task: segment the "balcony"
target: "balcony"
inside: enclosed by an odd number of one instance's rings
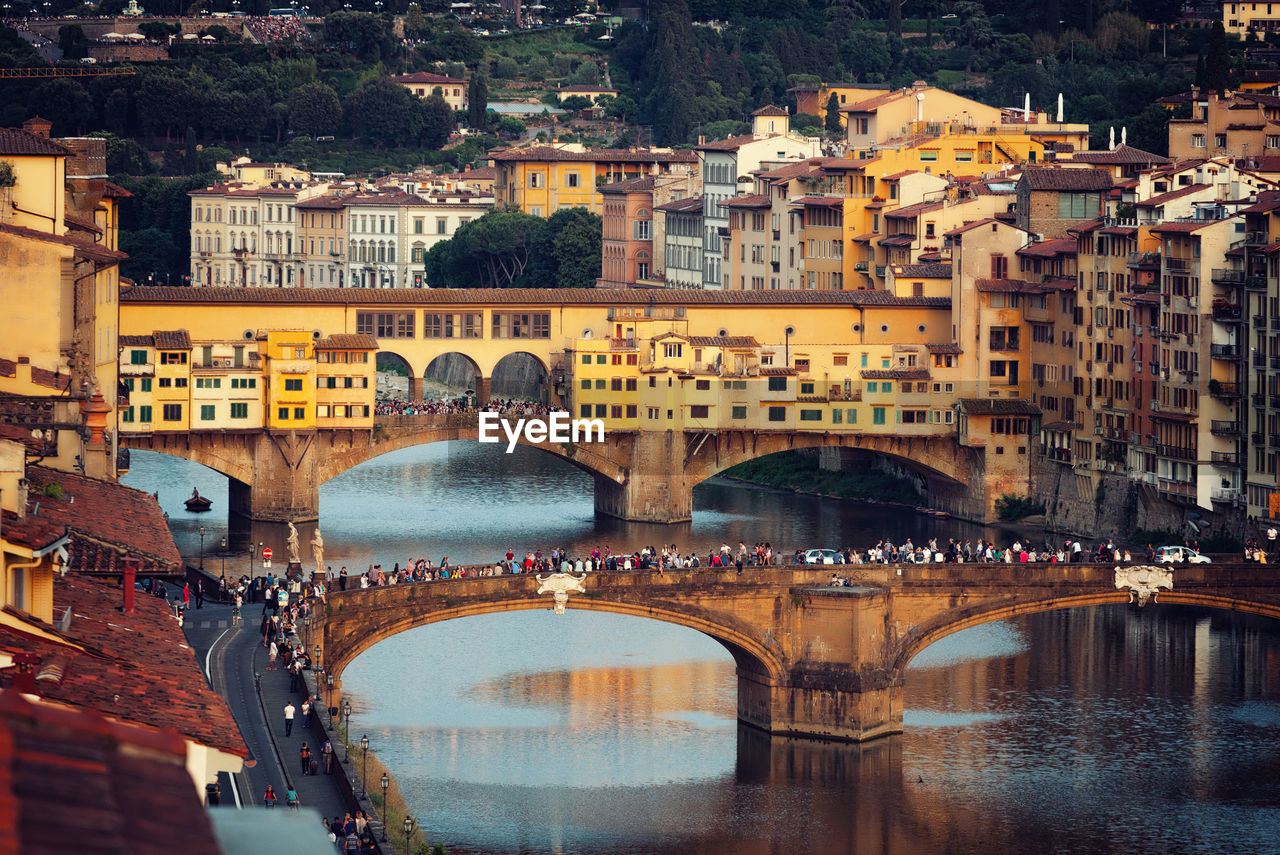
[[[193,370],[222,370],[236,368],[234,357],[213,357],[207,362],[194,362],[191,366]]]
[[[1226,489],[1216,489],[1211,492],[1211,498],[1212,502],[1244,506],[1245,502],[1245,496],[1239,489],[1224,488]]]
[[[1224,303],[1219,303],[1216,301],[1212,308],[1212,316],[1215,321],[1226,322],[1239,322],[1241,319],[1241,309],[1239,305]]]
[[[1071,451],[1067,448],[1054,447],[1056,448],[1045,448],[1044,453],[1047,458],[1056,462],[1070,464],[1071,462]]]
[[[1265,435],[1260,431],[1255,431],[1250,436],[1251,444],[1256,447],[1262,447],[1265,441]]]
[[[1194,500],[1196,494],[1195,485],[1191,483],[1171,480],[1163,478],[1159,478],[1157,482],[1158,490],[1162,493],[1175,497],[1186,499]]]
[[[1183,460],[1196,460],[1196,454],[1195,449],[1158,443],[1156,446],[1156,453],[1160,456]]]
[[[1252,328],[1258,330],[1265,330],[1267,325],[1266,317],[1261,315],[1254,315],[1252,318]]]
[[[1254,368],[1264,368],[1266,364],[1266,355],[1262,353],[1254,353],[1252,356],[1252,364]]]
[[[1190,260],[1186,258],[1164,257],[1163,260],[1164,269],[1170,271],[1178,271],[1185,272],[1190,270]]]
[[[1240,355],[1240,350],[1237,344],[1213,344],[1211,347],[1211,358],[1218,359],[1238,359]]]
[[[130,449],[126,448],[118,448],[116,454],[116,464],[117,476],[122,475],[128,472],[130,468]]]
[[[1280,434],[1274,433],[1268,434],[1268,445],[1272,448],[1280,448]]]
[[[155,367],[153,362],[145,363],[120,363],[118,371],[119,375],[127,377],[134,376],[153,376]]]
[[[1210,432],[1217,435],[1234,435],[1238,433],[1240,426],[1239,422],[1224,420],[1212,420],[1210,423]]]
[[[1233,398],[1240,397],[1243,393],[1242,385],[1234,382],[1223,382],[1215,380],[1210,380],[1209,385],[1209,392],[1213,397],[1226,398]]]
[[[1234,452],[1227,452],[1213,451],[1211,454],[1211,462],[1215,464],[1227,466],[1235,466],[1239,465],[1240,459],[1240,455]]]
[[[626,337],[620,338],[610,337],[608,340],[611,351],[616,350],[633,350],[637,349],[637,339],[634,337]]]
[[[1252,404],[1256,406],[1264,406],[1266,403],[1266,395],[1262,392],[1255,392],[1250,396]]]
[[[1244,284],[1246,289],[1261,290],[1266,290],[1266,277],[1254,275],[1252,276],[1246,276]]]
[[[1154,252],[1134,253],[1128,253],[1127,266],[1132,268],[1159,269],[1161,260],[1160,255]]]
[[[1211,275],[1211,280],[1218,283],[1231,284],[1242,284],[1245,278],[1245,274],[1243,270],[1226,269],[1213,269]]]

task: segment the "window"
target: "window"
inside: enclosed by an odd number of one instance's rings
[[[187,364],[188,356],[187,352],[161,352],[161,365],[180,364]]]
[[[1204,134],[1193,134],[1191,138],[1191,146],[1197,148],[1204,148],[1206,139]]]
[[[682,343],[664,343],[664,358],[682,358]]]
[[[289,408],[285,407],[279,407],[278,410],[278,420],[289,420]]]
[[[773,422],[784,422],[786,419],[786,408],[781,406],[772,406],[768,408],[768,421]]]
[[[597,354],[595,360],[597,364],[606,364],[607,358],[605,354]]]
[[[694,419],[707,419],[709,414],[709,407],[706,405],[691,405],[690,410],[690,416]]]
[[[303,382],[301,378],[286,378],[284,382],[285,391],[302,391]]]
[[[139,422],[146,424],[152,422],[152,406],[139,406]]]
[[[136,365],[145,365],[147,362],[147,354],[145,350],[131,350],[131,364]]]
[[[635,220],[633,226],[633,236],[635,240],[652,240],[652,221],[648,220]]]
[[[357,312],[357,333],[374,336],[380,338],[415,338],[415,325],[414,312]]]
[[[626,391],[637,391],[637,380],[634,378],[628,378],[625,383],[625,387]]]
[[[231,403],[230,413],[231,419],[247,419],[248,415],[248,407],[247,403]]]
[[[215,419],[215,405],[201,405],[200,419],[203,421],[211,421]]]
[[[606,390],[606,380],[602,378],[598,378],[594,382],[595,389],[602,390]]]
[[[581,404],[580,407],[580,418],[590,418],[592,413],[592,406],[589,404]]]
[[[800,395],[814,395],[815,383],[810,381],[805,382],[801,382],[800,387]]]
[[[920,150],[920,160],[923,162],[936,162],[939,154],[937,150]]]
[[[550,339],[550,313],[532,313],[494,312],[492,318],[492,337],[506,339],[518,338]]]
[[[293,416],[295,420],[300,420],[305,419],[305,408],[301,407],[295,407],[293,410]]]
[[[747,413],[747,407],[743,405],[734,405],[731,409],[731,418],[737,420],[746,419]]]
[[[698,390],[710,390],[710,381],[701,379],[695,381],[695,388]]]
[[[141,392],[150,392],[152,389],[152,378],[141,378]]]
[[[817,409],[801,409],[799,415],[800,421],[822,421],[822,411]]]
[[[129,407],[120,411],[121,422],[125,423],[130,423],[134,422],[134,407]]]
[[[1098,216],[1100,209],[1100,195],[1096,193],[1070,193],[1060,192],[1058,196],[1058,219],[1084,219]]]
[[[884,425],[886,422],[886,407],[873,407],[873,425]]]
[[[164,421],[180,421],[182,418],[182,404],[164,404],[162,412],[162,417]]]
[[[599,418],[603,418],[607,417],[607,405],[601,404],[595,405],[595,416]]]
[[[787,378],[784,376],[770,376],[768,379],[768,391],[786,391],[787,387]]]
[[[160,388],[172,388],[172,378],[158,378],[158,384]]]
[[[583,379],[581,382],[581,388],[584,390],[590,390],[592,387],[592,383],[590,379]]]
[[[592,362],[592,358],[591,354],[583,354],[581,358],[582,364],[586,365],[590,365]]]

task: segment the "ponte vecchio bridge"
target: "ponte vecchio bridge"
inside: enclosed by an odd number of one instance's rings
[[[320,484],[367,459],[410,445],[477,437],[476,418],[374,415],[373,362],[390,354],[409,371],[411,399],[421,399],[421,376],[436,358],[454,353],[472,365],[482,404],[497,366],[515,354],[534,361],[545,377],[545,403],[605,423],[605,443],[528,442],[593,474],[597,510],[629,520],[672,522],[690,519],[694,485],[737,463],[783,450],[817,448],[892,459],[916,476],[931,505],[969,519],[991,520],[994,499],[1004,492],[1027,493],[1035,411],[1018,385],[979,390],[962,378],[981,374],[951,340],[951,299],[939,297],[898,297],[886,292],[707,292],[701,291],[132,288],[121,293],[121,374],[131,386],[130,411],[120,422],[120,444],[189,458],[229,476],[232,512],[262,521],[315,520]],[[962,388],[983,396],[984,412],[1021,415],[1003,421],[1009,448],[991,448],[959,406]]]
[[[737,664],[739,720],[774,734],[860,741],[902,731],[904,671],[914,656],[934,641],[970,626],[1036,612],[1125,602],[1148,595],[1157,583],[1160,606],[1183,605],[1217,608],[1280,618],[1280,586],[1268,565],[1164,565],[1155,572],[1118,573],[1111,565],[925,564],[891,565],[749,568],[740,576],[731,568],[591,573],[581,582],[585,592],[569,592],[566,607],[646,617],[689,627],[713,637],[729,651]],[[330,706],[338,704],[342,673],[362,652],[390,636],[427,624],[486,613],[550,608],[553,595],[540,593],[537,576],[504,575],[438,582],[414,583],[330,593],[321,628],[323,668],[336,679]],[[852,586],[828,586],[833,569],[850,578]],[[1162,575],[1172,571],[1172,587],[1163,586]]]

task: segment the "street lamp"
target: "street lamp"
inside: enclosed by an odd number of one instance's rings
[[[349,737],[349,720],[352,712],[350,700],[348,699],[344,699],[342,705],[341,711],[346,720],[346,731],[343,738]]]
[[[365,797],[367,793],[366,787],[367,767],[367,754],[370,742],[367,734],[362,736],[360,743],[362,753],[361,798]]]
[[[314,646],[313,670],[320,670],[320,667],[322,650],[319,644]]]
[[[414,819],[410,816],[406,815],[403,824],[405,835],[405,851],[409,852],[409,837],[413,830],[414,826]]]
[[[226,537],[223,537],[220,542],[221,564],[221,576],[225,582],[225,563],[227,544]]]
[[[310,640],[310,631],[311,617],[308,613],[303,616],[302,622],[304,627],[304,650],[306,645]]]
[[[204,555],[203,548],[206,531],[204,526],[199,526],[200,544],[200,570],[203,574],[204,569],[203,560]]]
[[[387,835],[387,792],[390,782],[388,774],[384,771],[381,776],[380,780],[383,798],[382,806],[383,828],[382,842],[388,842]]]

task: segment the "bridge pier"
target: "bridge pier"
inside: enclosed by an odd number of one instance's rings
[[[862,742],[901,732],[903,708],[901,679],[880,673],[862,674],[834,666],[823,668],[795,668],[781,685],[770,684],[765,676],[738,669],[738,718],[745,724],[775,735],[857,742]]]
[[[254,520],[276,522],[302,522],[318,520],[319,483],[314,431],[263,432],[253,439],[248,450],[252,458],[252,482],[229,478],[229,510],[233,514]]]
[[[689,521],[692,514],[692,486],[685,474],[685,436],[683,432],[665,431],[639,431],[634,434],[629,461],[626,465],[627,476],[621,483],[602,475],[595,475],[595,510],[599,513],[631,521],[670,523]]]

